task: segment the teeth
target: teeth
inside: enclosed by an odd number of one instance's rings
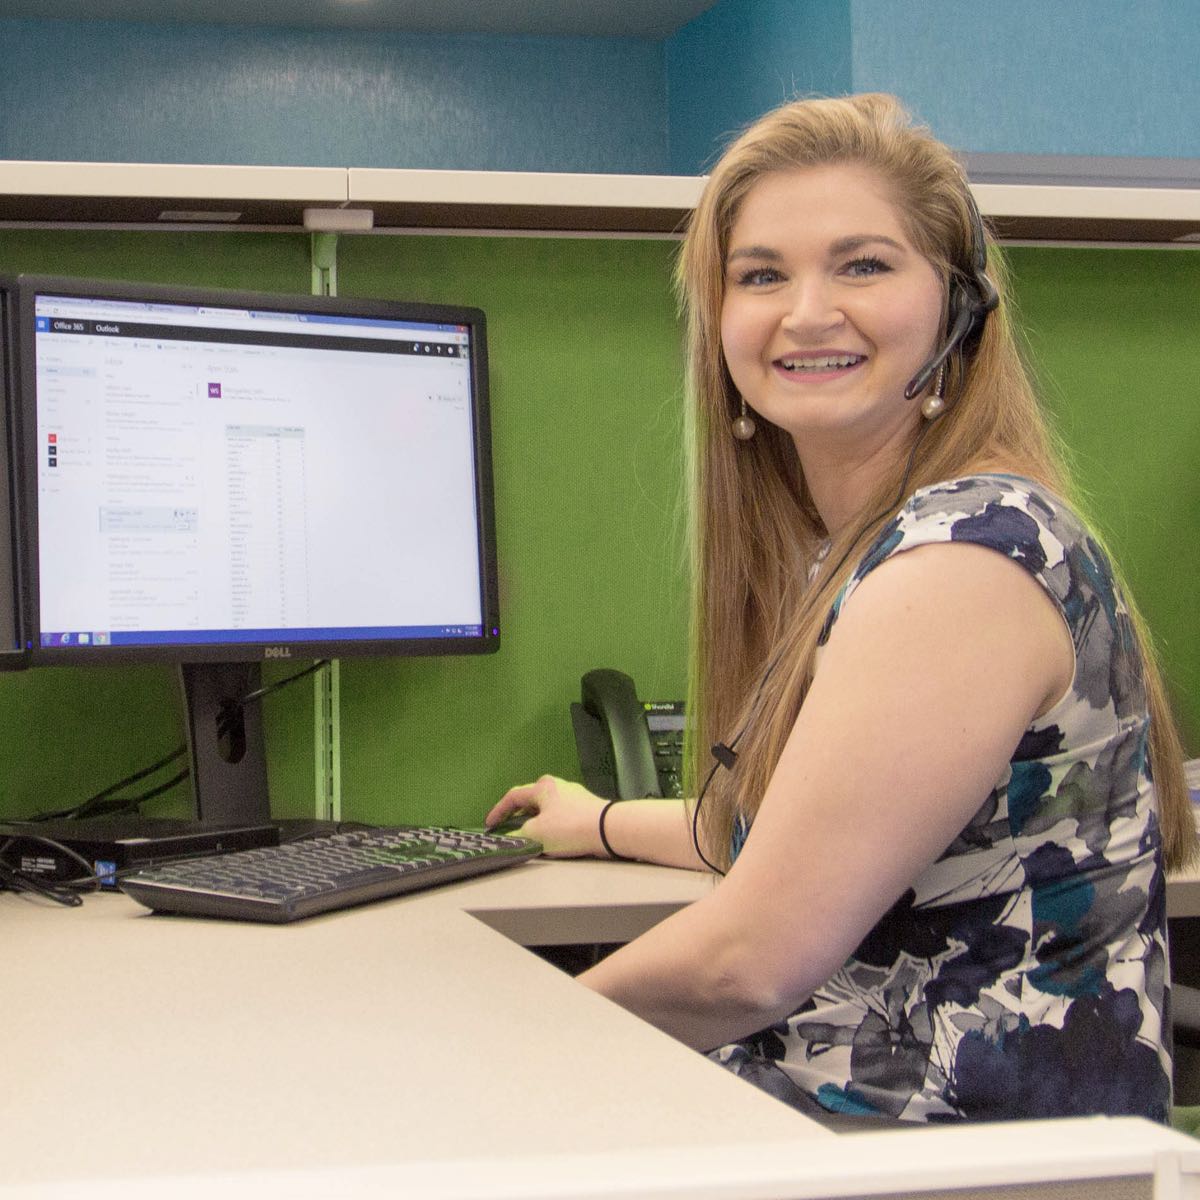
[[[781,365],[788,371],[823,370],[853,366],[862,360],[862,356],[854,355],[840,355],[798,360],[790,360],[782,361]]]

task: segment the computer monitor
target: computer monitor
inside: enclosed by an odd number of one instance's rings
[[[14,479],[10,453],[11,406],[16,396],[16,363],[14,323],[14,288],[11,280],[0,276],[0,668],[14,669],[26,665],[26,656],[21,640],[18,604],[16,566],[13,553],[12,526],[14,515],[12,490]]]
[[[22,275],[9,285],[17,364],[13,433],[20,649],[35,666],[158,662],[178,665],[182,682],[197,820],[219,824],[260,822],[270,816],[259,707],[236,703],[257,686],[261,662],[366,655],[486,654],[499,648],[485,317],[478,309],[391,301],[232,292]]]

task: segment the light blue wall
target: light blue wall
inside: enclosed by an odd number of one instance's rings
[[[806,94],[840,94],[851,90],[852,53],[850,12],[846,0],[724,0],[689,24],[666,42],[666,61],[671,172],[690,175],[705,170],[730,135],[765,111],[793,97]]]
[[[131,23],[0,20],[0,158],[35,159],[652,173],[666,171],[665,88],[662,42],[631,38],[449,36]]]
[[[849,0],[853,54],[853,90],[894,90],[946,141],[960,149],[975,152],[1119,156],[1200,157],[1200,4],[1195,0],[961,0]],[[797,3],[781,3],[783,9],[800,9]]]
[[[1200,2],[1196,0],[942,0],[723,0],[666,42],[670,158],[673,172],[700,171],[731,131],[794,94],[882,90],[897,93],[944,140],[964,152],[1200,158]]]

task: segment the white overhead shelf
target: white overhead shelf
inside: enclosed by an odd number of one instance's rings
[[[976,184],[971,185],[982,211],[999,235],[1009,239],[1150,242],[1200,241],[1200,188],[1115,186],[1080,186],[1045,184]]]
[[[121,226],[183,222],[239,225],[302,226],[304,207],[346,205],[348,180],[345,168],[147,164],[0,160],[0,222],[39,225],[73,223]]]
[[[704,184],[702,177],[430,170],[0,161],[0,224],[42,226],[65,224],[128,227],[195,225],[287,229],[303,229],[305,208],[370,209],[375,230],[425,229],[655,235],[678,233],[683,228]],[[973,185],[982,210],[1001,237],[1016,240],[1166,243],[1200,241],[1200,187],[1110,186],[986,182]]]
[[[680,231],[698,200],[704,181],[702,177],[508,172],[491,172],[352,168],[348,171],[350,204],[373,209],[376,227],[418,227],[643,233],[672,233]]]

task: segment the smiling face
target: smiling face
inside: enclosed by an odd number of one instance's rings
[[[736,388],[755,411],[792,435],[800,451],[833,438],[872,454],[910,431],[920,419],[919,400],[905,400],[904,388],[935,348],[943,320],[944,288],[935,268],[912,245],[881,175],[867,167],[839,164],[769,173],[758,181],[744,198],[729,237],[720,333],[726,363]]]

